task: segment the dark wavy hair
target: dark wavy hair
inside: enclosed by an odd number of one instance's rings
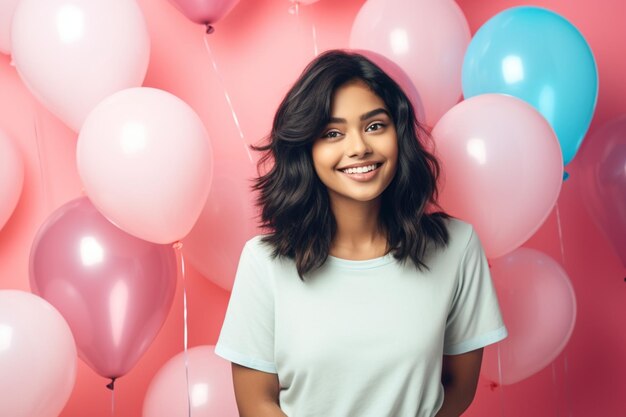
[[[256,178],[253,188],[259,192],[257,202],[261,209],[261,225],[270,232],[262,240],[271,245],[275,257],[283,256],[294,259],[300,278],[323,265],[327,259],[336,228],[336,222],[330,207],[328,191],[317,175],[312,160],[312,145],[322,134],[330,120],[333,95],[339,87],[350,81],[361,80],[384,101],[395,126],[398,143],[398,158],[396,174],[381,196],[380,224],[387,235],[388,246],[396,259],[404,262],[409,257],[419,269],[428,267],[424,262],[427,246],[432,243],[439,246],[447,245],[449,237],[444,221],[448,217],[437,204],[437,183],[440,167],[436,158],[425,149],[422,141],[430,137],[424,127],[417,121],[412,104],[397,83],[375,64],[360,54],[333,49],[320,55],[309,64],[281,102],[276,112],[268,144],[252,148],[264,152],[258,166],[259,171],[271,164],[270,168]],[[440,211],[428,213],[428,208],[435,208]]]

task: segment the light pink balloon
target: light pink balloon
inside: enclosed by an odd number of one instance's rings
[[[173,5],[191,21],[200,24],[211,25],[222,19],[224,17],[236,6],[239,0],[169,0]]]
[[[83,197],[69,202],[53,212],[40,228],[34,240],[30,256],[30,282],[32,290],[56,307],[67,321],[73,332],[81,358],[99,375],[113,379],[124,375],[134,366],[153,341],[169,313],[176,287],[177,267],[175,254],[171,245],[158,245],[134,237],[117,228],[98,212],[88,199]]]
[[[14,12],[18,2],[18,0],[2,0],[0,3],[0,52],[7,54],[11,54],[11,26]]]
[[[76,348],[70,328],[59,312],[43,299],[30,293],[14,290],[0,290],[0,376],[0,416],[21,417],[58,417],[69,398],[74,386],[76,377]]]
[[[509,332],[508,338],[498,344],[486,347],[481,373],[491,381],[507,385],[520,381],[538,372],[552,362],[561,352],[567,344],[573,331],[576,319],[576,300],[573,288],[566,273],[556,261],[540,251],[524,248],[519,248],[506,256],[493,260],[491,271],[502,310],[503,318]]]
[[[461,73],[463,58],[471,37],[468,24],[462,11],[454,0],[368,0],[361,8],[353,24],[349,43],[351,48],[372,50],[385,56],[400,66],[410,77],[419,92],[424,107],[426,124],[432,127],[445,112],[458,102],[462,94]]]
[[[256,222],[257,221],[252,192],[249,190],[250,182],[242,180],[243,174],[250,166],[239,165],[236,173],[229,175],[226,169],[215,176],[208,199],[198,220],[191,231],[183,241],[183,252],[187,261],[205,277],[225,290],[231,291],[241,251],[246,241],[257,233]]]
[[[89,115],[80,132],[77,145],[77,158],[78,170],[88,196],[96,207],[110,220],[123,230],[142,239],[157,243],[169,243],[184,238],[194,225],[205,203],[210,187],[212,171],[212,151],[206,130],[201,120],[191,107],[174,95],[158,89],[141,87],[120,91],[102,101]]]
[[[581,169],[580,177],[584,203],[596,223],[608,238],[619,257],[624,267],[626,267],[626,115],[622,115],[599,128],[589,137],[584,141],[579,158]]]
[[[487,94],[473,97],[458,104],[443,116],[432,131],[437,154],[442,164],[440,204],[447,212],[474,225],[484,245],[488,258],[496,258],[514,250],[530,238],[546,219],[557,200],[562,182],[562,157],[558,141],[550,125],[532,106],[517,98],[496,94]]]
[[[24,172],[24,167],[22,157],[20,152],[10,139],[0,129],[0,231],[12,214],[19,200],[23,188]]]
[[[140,86],[144,79],[148,65],[150,43],[148,31],[141,10],[135,1],[121,0],[21,0],[16,8],[12,24],[11,41],[12,57],[18,72],[23,81],[37,99],[74,131],[78,131],[89,112],[104,98],[115,92],[126,88]]]
[[[214,346],[210,345],[191,348],[187,350],[188,357],[189,387],[185,373],[185,356],[184,351],[178,354],[165,363],[152,380],[148,388],[144,401],[142,417],[186,417],[190,415],[197,417],[235,417],[239,416],[235,400],[230,363],[214,354]],[[189,408],[189,401],[191,405],[191,414]]]

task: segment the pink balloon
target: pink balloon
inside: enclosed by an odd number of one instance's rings
[[[176,287],[177,267],[173,248],[169,245],[157,245],[134,237],[117,228],[98,212],[87,198],[79,198],[69,202],[52,213],[39,230],[32,246],[30,258],[30,281],[32,290],[54,305],[66,319],[72,329],[81,358],[99,375],[113,379],[123,376],[135,365],[154,339],[169,313]]]
[[[583,193],[585,205],[597,224],[608,238],[624,266],[626,267],[626,115],[622,115],[601,127],[585,140],[579,156],[581,171],[581,189]]]
[[[14,290],[0,290],[0,376],[0,416],[15,417],[55,417],[59,415],[69,398],[74,386],[76,377],[76,347],[69,326],[58,311],[53,308],[48,302],[30,293]]]
[[[24,172],[24,168],[21,153],[9,138],[0,129],[0,231],[12,214],[19,200],[23,188]]]
[[[368,0],[361,8],[353,24],[349,43],[351,48],[372,50],[385,56],[393,61],[406,71],[419,92],[424,107],[426,125],[433,126],[445,112],[458,102],[462,94],[461,73],[463,58],[471,37],[468,24],[463,13],[454,0]]]
[[[495,286],[502,310],[503,318],[509,331],[509,337],[495,346],[488,346],[485,350],[481,373],[490,380],[505,385],[509,385],[527,378],[544,368],[557,357],[567,344],[573,331],[576,318],[576,300],[573,288],[566,273],[557,262],[540,251],[524,248],[519,248],[506,256],[493,260],[491,270]]]
[[[148,31],[140,8],[135,1],[87,0],[21,0],[16,8],[12,23],[11,41],[12,57],[20,77],[38,100],[73,130],[78,131],[89,112],[104,98],[117,91],[142,84],[148,67],[150,42]]]
[[[2,0],[0,3],[0,52],[7,54],[11,54],[11,25],[15,9],[17,6],[18,0]]]
[[[210,187],[212,171],[212,151],[206,130],[201,120],[191,107],[174,95],[154,88],[134,88],[118,92],[102,101],[89,115],[80,132],[77,145],[77,158],[78,170],[88,196],[96,207],[111,221],[126,232],[145,240],[157,243],[169,243],[181,239],[189,233],[204,206]]]
[[[209,26],[220,20],[228,14],[237,4],[240,0],[169,0],[173,5],[191,21],[199,24],[203,24]]]
[[[241,251],[246,241],[257,233],[254,203],[249,181],[241,181],[236,178],[243,178],[242,172],[246,171],[247,166],[239,166],[236,173],[229,175],[225,171],[215,176],[207,202],[198,220],[189,234],[183,241],[183,252],[187,261],[205,277],[225,290],[231,291]],[[254,174],[250,173],[249,178]]]
[[[230,362],[223,359],[214,354],[214,346],[198,346],[188,350],[189,387],[185,372],[185,358],[184,351],[178,354],[165,363],[152,380],[147,391],[143,407],[143,417],[186,417],[190,415],[197,417],[235,417],[239,416],[234,394]],[[189,401],[191,405],[191,414],[189,408]]]
[[[562,157],[558,141],[551,127],[538,111],[523,101],[514,97],[496,94],[487,94],[473,97],[458,104],[443,116],[432,131],[437,154],[442,164],[442,170],[440,203],[447,212],[474,225],[484,245],[487,256],[492,259],[501,256],[517,248],[533,235],[546,219],[557,200],[562,182]]]

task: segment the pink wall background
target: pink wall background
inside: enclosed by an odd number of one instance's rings
[[[208,129],[214,149],[215,163],[214,187],[244,190],[255,169],[246,153],[224,97],[224,88],[228,91],[247,143],[255,143],[268,132],[274,111],[283,93],[315,52],[314,31],[318,50],[347,46],[352,22],[363,0],[321,1],[311,6],[301,6],[299,16],[288,14],[288,0],[244,0],[223,20],[216,25],[216,32],[208,38],[223,84],[218,77],[203,44],[203,28],[188,21],[165,0],[137,0],[146,18],[152,42],[150,64],[144,85],[169,91],[186,101],[199,114]],[[525,246],[541,250],[563,264],[577,294],[578,312],[576,327],[565,351],[547,368],[528,379],[510,386],[494,387],[481,377],[476,399],[466,416],[546,417],[551,416],[626,416],[623,395],[626,391],[625,320],[626,273],[617,256],[582,205],[576,158],[568,167],[571,178],[564,183],[558,202],[562,238],[560,242],[556,213],[552,214],[540,230]],[[0,288],[30,290],[28,280],[28,259],[31,243],[37,229],[51,211],[82,193],[75,162],[76,135],[33,99],[17,75],[8,56],[0,55],[0,127],[16,142],[23,155],[26,173],[23,192],[14,214],[0,233]],[[544,6],[564,16],[584,34],[596,57],[600,80],[599,100],[590,133],[612,118],[626,112],[626,83],[622,82],[626,69],[626,4],[621,0],[548,0],[538,1],[504,0],[457,0],[467,18],[473,33],[497,12],[516,5]],[[180,278],[174,304],[158,337],[134,369],[116,382],[114,416],[139,416],[149,382],[163,364],[183,349],[182,282]],[[187,265],[187,286],[189,317],[189,346],[215,343],[230,294]],[[111,392],[104,387],[107,382],[80,361],[74,391],[61,416],[111,416]],[[246,235],[254,233],[251,221],[245,226],[224,224],[223,234],[238,227]]]

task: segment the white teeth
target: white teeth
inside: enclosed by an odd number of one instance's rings
[[[372,171],[376,168],[376,164],[372,164],[372,165],[360,167],[343,169],[345,170],[342,171],[348,174],[363,173],[364,173]]]

